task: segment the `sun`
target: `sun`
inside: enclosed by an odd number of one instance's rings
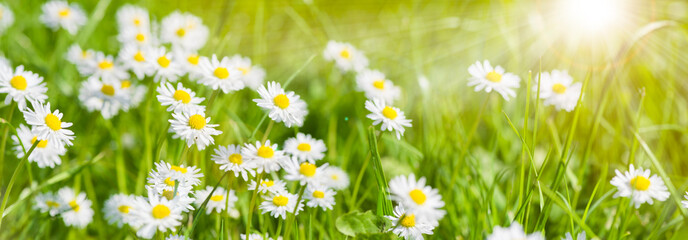
[[[558,5],[558,13],[562,18],[564,25],[570,27],[570,29],[580,33],[599,34],[611,29],[618,27],[623,21],[622,13],[624,8],[622,0],[561,0]]]

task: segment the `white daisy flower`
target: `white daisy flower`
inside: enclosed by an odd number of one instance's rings
[[[11,71],[11,65],[8,59],[7,60],[4,56],[0,55],[0,71]]]
[[[75,43],[68,48],[66,56],[66,60],[71,63],[74,64],[81,75],[84,76],[88,75],[91,66],[93,65],[92,62],[94,62],[96,53],[94,50],[88,49],[82,49],[80,45]]]
[[[247,236],[245,234],[241,234],[240,236],[241,240],[272,240],[274,239],[268,236],[265,236],[255,233],[248,235],[248,239]]]
[[[176,82],[180,76],[184,74],[181,68],[178,64],[174,59],[173,55],[166,51],[165,47],[151,49],[150,55],[155,76],[154,78],[155,82],[166,81]]]
[[[400,97],[401,91],[399,87],[394,85],[392,81],[386,79],[385,74],[376,70],[372,70],[366,69],[359,72],[356,76],[357,88],[365,93],[366,98],[371,99],[381,99],[388,103],[392,103]]]
[[[128,80],[124,80],[120,82],[121,90],[126,97],[127,97],[128,103],[127,105],[131,108],[135,108],[141,103],[144,98],[147,91],[147,87],[142,85],[138,85],[132,84],[132,82]]]
[[[177,61],[178,65],[182,68],[183,72],[188,73],[190,80],[196,80],[202,78],[202,71],[200,65],[200,60],[201,56],[195,51],[186,50],[180,49],[175,49],[173,54],[175,55],[174,60]]]
[[[220,61],[214,53],[211,58],[201,56],[198,64],[201,77],[198,81],[200,83],[210,87],[214,90],[220,89],[225,93],[241,90],[245,87],[244,83],[241,79],[243,73],[230,63],[232,63],[228,57],[223,57]]]
[[[322,175],[323,170],[327,168],[328,164],[326,163],[319,167],[314,164],[307,162],[299,163],[295,158],[291,158],[283,164],[283,167],[286,172],[285,179],[292,181],[299,181],[301,185],[309,185],[320,184],[324,178],[323,173]]]
[[[132,217],[130,211],[132,208],[132,204],[135,200],[135,196],[131,195],[121,194],[113,194],[109,199],[105,201],[103,209],[104,214],[109,224],[114,225],[121,229],[123,225],[129,223]]]
[[[308,134],[298,133],[295,138],[290,138],[285,141],[285,147],[284,151],[289,154],[296,158],[300,161],[307,161],[313,163],[324,158],[325,154],[324,153],[327,149],[323,141],[312,137]]]
[[[158,196],[166,199],[171,201],[177,207],[181,208],[183,212],[187,212],[195,210],[192,204],[195,202],[193,187],[187,183],[179,182],[179,185],[175,187],[175,181],[169,182],[169,178],[167,178],[169,186],[173,186],[172,187],[158,192],[158,185],[145,185],[147,191],[151,191]],[[177,189],[175,194],[175,188]]]
[[[257,91],[261,98],[252,100],[257,103],[257,105],[265,110],[269,111],[269,117],[276,122],[284,122],[285,126],[289,128],[293,126],[301,127],[302,126],[306,116],[308,114],[307,105],[304,101],[300,99],[300,96],[291,91],[287,92],[281,87],[279,83],[273,82],[268,82],[267,87],[261,86]]]
[[[70,130],[66,129],[74,124],[67,122],[63,122],[62,119],[63,114],[58,111],[57,109],[53,112],[50,111],[50,103],[43,104],[38,102],[32,101],[33,110],[28,108],[22,111],[26,122],[33,127],[33,132],[37,135],[39,140],[47,140],[50,142],[61,143],[65,145],[71,146],[74,138],[74,133]]]
[[[163,82],[157,89],[158,94],[157,97],[158,101],[160,101],[162,106],[168,106],[167,111],[174,112],[183,112],[187,113],[194,112],[205,112],[205,106],[199,104],[206,98],[196,97],[196,93],[189,89],[184,87],[181,82],[177,84],[176,88],[168,82]]]
[[[139,47],[154,46],[158,46],[158,41],[148,28],[121,28],[117,38],[120,43],[125,46],[130,46],[128,45]]]
[[[505,69],[500,66],[492,67],[487,59],[483,63],[477,62],[470,66],[468,70],[471,75],[469,79],[468,86],[475,86],[474,91],[480,91],[484,89],[488,93],[493,90],[499,93],[507,102],[512,97],[516,96],[515,88],[516,90],[519,86],[520,79],[518,76],[511,73],[505,73]]]
[[[27,100],[30,101],[35,101],[44,102],[47,98],[46,91],[47,93],[46,83],[43,82],[43,78],[37,74],[30,71],[26,71],[23,65],[19,65],[13,72],[10,68],[0,69],[0,93],[6,93],[7,95],[4,102],[6,105],[14,101],[15,101],[20,109],[25,109]]]
[[[340,168],[335,166],[330,166],[322,171],[323,177],[323,184],[328,187],[332,188],[336,190],[342,190],[348,187],[350,183],[348,174]]]
[[[255,181],[251,181],[248,186],[249,191],[250,190],[257,191],[262,194],[273,193],[282,192],[287,191],[286,187],[286,183],[283,181],[278,179],[274,180],[266,179],[261,179],[259,186]]]
[[[259,208],[264,214],[269,213],[272,217],[276,218],[280,217],[286,221],[287,213],[294,213],[296,216],[303,208],[303,199],[299,202],[297,207],[298,196],[290,193],[286,191],[282,191],[273,193],[263,196],[264,201],[261,204]],[[296,213],[294,211],[296,207]]]
[[[172,165],[166,162],[160,161],[162,162],[155,163],[156,171],[151,171],[151,177],[153,177],[153,173],[155,173],[159,176],[163,177],[164,181],[169,183],[169,181],[173,182],[177,180],[188,183],[192,186],[195,186],[201,183],[200,177],[203,177],[203,173],[200,172],[200,169],[194,166],[185,166],[184,164],[178,165]],[[154,184],[153,181],[152,183],[149,178],[149,184]]]
[[[256,65],[251,65],[251,59],[247,57],[243,57],[240,55],[235,55],[229,59],[230,65],[234,67],[241,72],[241,79],[244,83],[244,85],[254,90],[258,89],[263,83],[266,74],[265,70],[261,67]]]
[[[587,239],[585,231],[581,231],[577,236],[575,240],[585,240]],[[569,232],[567,232],[562,240],[574,240],[571,233]]]
[[[67,226],[73,226],[79,228],[84,228],[92,221],[94,212],[91,208],[92,202],[88,200],[85,193],[81,193],[77,194],[71,187],[64,187],[58,190],[57,197],[59,198],[61,207],[60,211],[60,215]]]
[[[235,177],[239,177],[240,174],[244,180],[248,181],[250,176],[254,175],[253,167],[250,161],[245,161],[244,157],[241,154],[241,145],[229,145],[227,146],[219,146],[214,152],[211,158],[216,164],[220,165],[219,169],[225,171],[230,171],[234,173]]]
[[[343,72],[347,72],[352,70],[356,72],[360,71],[364,69],[368,66],[368,60],[364,54],[360,51],[355,48],[349,43],[342,43],[330,40],[328,43],[323,53],[325,60],[330,61],[334,61],[337,67]]]
[[[188,50],[198,50],[204,46],[208,38],[209,32],[208,28],[203,24],[201,18],[188,13],[183,13],[176,11],[162,19],[161,26],[161,39],[162,43],[171,43],[174,48],[180,48]]]
[[[170,128],[175,133],[174,138],[179,138],[186,141],[188,147],[191,147],[195,143],[199,151],[204,149],[209,145],[215,144],[212,136],[221,134],[223,132],[215,129],[219,124],[209,124],[210,117],[205,118],[205,114],[203,111],[195,110],[187,113],[185,112],[172,113],[173,119],[168,120],[171,124]]]
[[[2,33],[10,26],[14,23],[14,15],[12,11],[5,5],[1,3],[0,4],[0,33]]]
[[[118,55],[118,60],[122,63],[122,67],[131,71],[140,80],[147,76],[152,76],[154,73],[154,66],[152,60],[152,56],[148,47],[141,47],[133,45],[127,45],[121,49]]]
[[[632,163],[629,167],[629,171],[623,173],[616,169],[616,176],[609,182],[613,185],[617,187],[618,191],[614,194],[614,198],[621,197],[630,197],[636,208],[638,208],[644,203],[653,204],[653,199],[660,201],[665,201],[670,195],[670,194],[662,179],[656,175],[651,175],[650,169],[644,169],[641,167],[636,169]]]
[[[118,114],[120,110],[127,111],[129,107],[129,102],[128,98],[130,98],[121,88],[122,85],[120,81],[116,80],[102,80],[95,78],[90,78],[84,82],[79,90],[79,101],[85,106],[89,112],[100,111],[102,115],[105,119],[109,119]]]
[[[99,78],[107,80],[115,80],[117,81],[129,78],[129,75],[124,68],[115,62],[113,57],[105,54],[101,52],[95,52],[93,60],[86,62],[87,66],[84,67],[80,72],[82,76],[94,78]]]
[[[234,208],[235,203],[238,199],[233,190],[230,190],[229,193],[223,188],[218,186],[213,193],[208,202],[206,206],[206,214],[209,214],[214,211],[218,213],[222,213],[225,209],[226,206],[230,208]],[[196,192],[196,198],[195,203],[199,208],[209,195],[213,189],[213,186],[207,186],[206,189],[200,190]]]
[[[428,219],[431,221],[439,221],[447,212],[441,209],[446,204],[442,201],[442,197],[438,192],[438,190],[426,185],[426,181],[425,177],[421,177],[416,181],[415,174],[410,174],[408,177],[404,176],[398,176],[389,181],[390,198],[395,201],[399,202],[408,212],[416,214],[420,217]]]
[[[424,239],[423,234],[433,234],[433,230],[436,225],[430,222],[426,219],[418,218],[412,213],[407,212],[402,206],[396,206],[394,210],[394,216],[384,216],[392,221],[393,225],[388,231],[391,231],[398,236],[405,239],[410,240],[420,240]]]
[[[39,168],[43,168],[48,167],[53,168],[57,165],[61,165],[61,156],[65,154],[66,150],[61,142],[51,142],[48,140],[40,140],[38,144],[28,158],[28,162],[36,162]],[[30,128],[21,123],[17,129],[17,135],[20,137],[12,136],[12,140],[15,142],[14,151],[16,156],[20,159],[24,157],[24,150],[28,151],[31,146],[37,141],[37,135],[33,134]]]
[[[331,189],[319,184],[308,185],[303,197],[307,200],[306,206],[313,208],[319,207],[326,211],[327,210],[332,210],[335,203],[335,198],[336,192]]]
[[[556,110],[564,110],[569,112],[575,109],[579,97],[581,93],[582,87],[582,83],[574,83],[572,78],[566,70],[553,70],[551,73],[547,72],[540,73],[540,98],[544,100],[544,105],[547,106],[551,105],[555,106]],[[538,85],[534,85],[533,88],[533,92],[537,94]]]
[[[495,226],[492,233],[487,238],[487,240],[545,240],[544,236],[539,232],[535,232],[530,234],[526,234],[520,224],[516,222],[512,222],[510,227],[506,228],[505,227]]]
[[[377,99],[367,100],[365,103],[365,108],[372,113],[366,115],[369,119],[373,120],[373,125],[377,125],[381,123],[381,130],[385,131],[396,132],[397,139],[400,139],[403,135],[406,127],[411,127],[412,125],[410,119],[406,119],[405,113],[398,108],[386,104],[383,100]]]
[[[148,11],[144,8],[132,5],[126,4],[118,9],[116,15],[116,19],[121,32],[124,29],[150,29],[150,20]]]
[[[284,155],[284,151],[278,150],[278,144],[270,144],[270,140],[266,140],[265,144],[261,144],[260,141],[256,141],[255,145],[246,143],[242,149],[242,155],[255,169],[257,174],[263,172],[268,173],[280,170],[281,166],[280,165],[284,162],[288,161],[288,157]]]
[[[169,235],[166,239],[165,237],[165,240],[191,240],[193,239],[187,238],[185,237],[187,236],[182,235],[178,235],[173,234]]]
[[[168,230],[172,230],[181,225],[182,215],[182,207],[174,203],[178,199],[169,200],[156,194],[149,189],[148,198],[137,197],[133,204],[130,214],[132,215],[132,222],[134,226],[138,226],[137,236],[144,238],[152,238],[157,231],[164,232]]]
[[[74,3],[70,4],[66,1],[57,0],[53,0],[42,5],[42,13],[39,20],[54,31],[56,31],[60,28],[64,28],[68,32],[73,35],[83,26],[86,24],[87,20],[86,14],[78,4]]]
[[[34,203],[33,208],[38,210],[42,213],[49,213],[50,216],[55,216],[60,213],[61,206],[59,198],[51,192],[44,193],[38,193],[34,199]]]

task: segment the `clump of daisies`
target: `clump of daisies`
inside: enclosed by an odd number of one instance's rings
[[[93,219],[94,212],[92,208],[92,202],[87,198],[85,193],[78,193],[69,187],[62,187],[55,195],[51,192],[42,193],[37,195],[34,200],[34,207],[43,213],[47,213],[51,216],[59,216],[67,226],[72,226],[78,228],[85,228]]]
[[[394,223],[391,231],[401,237],[409,239],[423,239],[422,234],[432,234],[432,230],[437,226],[439,221],[444,217],[446,211],[442,209],[445,204],[438,190],[426,185],[426,179],[423,177],[417,179],[413,173],[407,176],[398,176],[389,181],[390,199],[398,203],[394,211],[394,216],[387,216]]]
[[[482,63],[478,61],[469,67],[468,70],[471,76],[469,79],[468,86],[474,86],[475,92],[483,90],[488,93],[494,90],[494,91],[498,93],[507,101],[516,96],[515,90],[520,86],[520,78],[514,74],[505,72],[505,69],[500,66],[493,67],[487,59]]]
[[[579,97],[582,89],[582,85],[580,82],[574,83],[572,78],[566,70],[552,70],[554,71],[540,73],[537,78],[540,88],[539,97],[544,100],[545,106],[553,105],[557,110],[564,110],[569,112],[575,109]],[[538,85],[534,85],[533,88],[533,92],[537,92]]]
[[[630,197],[633,204],[638,208],[644,203],[653,204],[654,200],[663,201],[669,198],[670,194],[662,179],[656,175],[651,175],[650,169],[644,169],[641,167],[636,169],[632,163],[629,167],[629,171],[623,172],[616,170],[616,176],[609,182],[613,185],[617,187],[617,191],[614,195],[615,198],[620,197]]]

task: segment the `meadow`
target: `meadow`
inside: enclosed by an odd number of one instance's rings
[[[667,0],[445,1],[315,1],[193,1],[125,0],[76,1],[1,0],[0,5],[0,100],[0,182],[0,239],[532,239],[687,239],[688,210],[688,70],[688,2]]]

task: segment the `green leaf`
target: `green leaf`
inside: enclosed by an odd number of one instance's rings
[[[367,211],[363,213],[355,211],[341,216],[336,219],[335,225],[338,231],[347,236],[354,237],[360,234],[378,234],[383,233],[391,226],[391,222],[386,218],[375,215],[371,211]]]

